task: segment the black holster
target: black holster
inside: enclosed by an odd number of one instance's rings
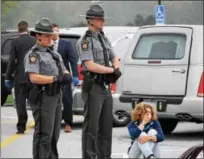
[[[107,84],[116,83],[116,81],[117,81],[115,76],[112,72],[112,74],[105,74],[104,76],[104,80]]]
[[[83,74],[83,80],[82,89],[83,91],[89,93],[92,87],[93,81],[92,77],[90,73],[91,72],[87,72],[85,71],[81,73]]]
[[[31,104],[37,104],[38,98],[39,98],[40,90],[35,86],[34,86],[30,89],[28,99]]]
[[[60,84],[55,82],[55,83],[50,84],[46,85],[45,84],[45,89],[46,95],[50,96],[54,96],[60,93]]]

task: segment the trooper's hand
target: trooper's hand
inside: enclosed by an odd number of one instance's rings
[[[120,72],[119,68],[115,69],[114,69],[113,75],[114,73],[116,80],[122,75],[121,70]]]
[[[63,84],[67,84],[72,82],[72,76],[68,73],[66,73],[64,74],[60,76],[60,75],[55,77],[54,80],[54,82],[58,82]]]
[[[9,90],[11,87],[11,80],[5,80],[5,85]]]

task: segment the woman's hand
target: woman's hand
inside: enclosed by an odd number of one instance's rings
[[[150,136],[140,136],[138,139],[138,141],[142,144],[143,144],[148,141],[150,140]]]

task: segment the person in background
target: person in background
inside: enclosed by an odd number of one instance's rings
[[[157,120],[156,113],[152,106],[150,104],[141,102],[142,103],[137,104],[135,108],[132,112],[131,115],[131,120],[133,121],[128,124],[128,129],[130,136],[132,140],[131,146],[128,150],[129,159],[130,158],[139,158],[142,154],[146,159],[153,158],[160,158],[160,153],[159,142],[162,142],[164,139],[163,131],[162,130],[159,121]]]
[[[25,21],[20,21],[18,24],[18,31],[20,34],[20,36],[12,41],[12,46],[11,51],[9,57],[9,61],[6,73],[5,80],[5,86],[9,89],[11,89],[12,74],[15,73],[14,78],[14,90],[16,106],[17,114],[18,118],[17,127],[17,134],[24,134],[28,117],[26,109],[26,99],[27,99],[30,88],[30,87],[27,76],[25,75],[24,66],[23,62],[25,55],[28,51],[35,43],[35,38],[34,38],[28,34],[28,23]]]
[[[79,81],[78,79],[77,62],[77,54],[74,50],[72,46],[71,42],[63,40],[59,38],[59,26],[56,24],[52,24],[54,33],[55,33],[52,38],[54,50],[58,52],[62,57],[64,64],[66,68],[69,72],[72,72],[73,83],[75,86],[78,85]],[[63,103],[63,118],[65,122],[65,127],[64,131],[68,133],[69,132],[71,132],[72,123],[73,121],[72,106],[73,102],[72,91],[72,84],[70,83],[68,83],[63,91],[63,95],[62,99]],[[70,62],[71,67],[70,69],[69,64]]]

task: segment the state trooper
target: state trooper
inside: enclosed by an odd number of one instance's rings
[[[29,79],[33,86],[30,92],[29,99],[31,103],[31,107],[35,123],[35,127],[33,139],[33,158],[36,159],[59,158],[57,144],[59,137],[61,125],[61,115],[62,117],[61,109],[62,105],[61,96],[61,89],[64,84],[72,82],[72,78],[68,71],[66,70],[61,57],[58,53],[53,51],[49,48],[51,44],[53,31],[52,26],[48,18],[43,18],[35,24],[35,29],[31,33],[36,39],[36,44],[32,48],[26,55],[24,61],[25,71]]]
[[[84,120],[82,134],[82,155],[83,159],[93,159],[97,157],[99,159],[107,159],[111,158],[112,136],[112,125],[113,121],[112,116],[113,103],[110,88],[110,84],[116,82],[121,75],[119,68],[119,61],[112,49],[111,44],[107,37],[104,34],[102,30],[103,28],[105,18],[103,8],[99,5],[91,5],[89,9],[87,10],[86,15],[81,15],[86,17],[88,25],[88,29],[85,34],[85,35],[80,38],[77,43],[77,50],[82,63],[83,82],[82,87],[82,97],[85,103],[84,110]]]

